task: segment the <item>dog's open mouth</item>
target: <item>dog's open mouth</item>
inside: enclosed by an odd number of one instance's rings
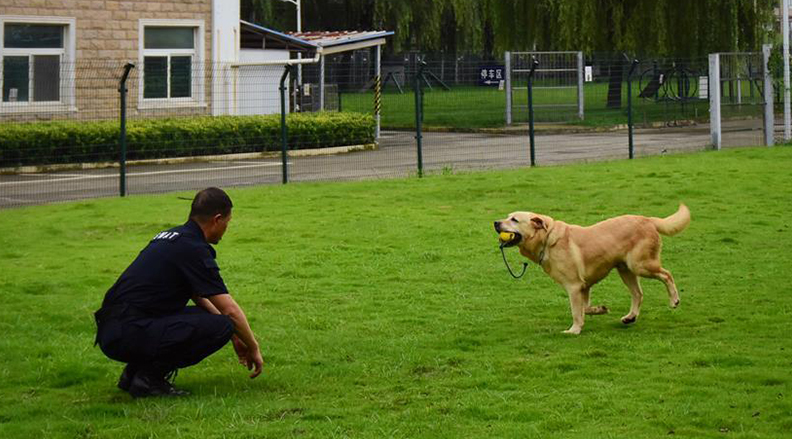
[[[515,232],[511,232],[501,231],[498,236],[501,247],[510,247],[515,245],[519,243],[522,238],[520,234]]]

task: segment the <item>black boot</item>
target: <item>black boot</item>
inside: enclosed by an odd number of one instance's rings
[[[168,380],[175,376],[177,370],[173,369],[164,374],[161,369],[155,368],[146,368],[137,372],[132,380],[128,390],[131,395],[136,398],[154,396],[188,396],[189,392],[175,388]]]
[[[138,366],[130,363],[125,366],[120,377],[117,385],[120,390],[128,391],[130,387],[132,380],[139,368]]]

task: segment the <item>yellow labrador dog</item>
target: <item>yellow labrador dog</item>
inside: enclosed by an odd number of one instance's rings
[[[625,324],[633,323],[639,314],[643,296],[638,276],[661,280],[666,286],[670,300],[670,306],[675,308],[680,302],[678,291],[670,272],[662,267],[660,259],[661,243],[660,235],[673,236],[686,228],[690,221],[690,211],[683,203],[675,214],[665,218],[661,218],[627,215],[611,218],[588,227],[568,224],[545,215],[528,212],[516,212],[493,224],[504,246],[518,246],[521,254],[541,266],[546,273],[567,290],[570,302],[573,324],[565,333],[579,334],[584,326],[584,314],[604,314],[609,311],[603,306],[592,307],[590,303],[590,288],[606,276],[615,267],[632,295],[630,312],[620,319]]]

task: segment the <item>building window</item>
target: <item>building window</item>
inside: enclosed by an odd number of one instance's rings
[[[68,63],[73,57],[73,44],[74,20],[66,18],[0,16],[0,85],[0,109],[41,109],[41,104],[45,104],[49,110],[58,108],[52,104],[69,104],[73,99],[73,83],[68,72]]]
[[[143,77],[142,98],[153,102],[165,100],[179,102],[200,102],[202,98],[199,74],[200,70],[202,25],[184,25],[177,22],[170,23],[154,23],[150,24],[142,23],[142,45]]]

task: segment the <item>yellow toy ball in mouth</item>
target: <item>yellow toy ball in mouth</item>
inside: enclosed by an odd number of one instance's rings
[[[501,242],[509,242],[514,239],[515,235],[514,233],[510,232],[500,232],[499,234],[499,238]]]

